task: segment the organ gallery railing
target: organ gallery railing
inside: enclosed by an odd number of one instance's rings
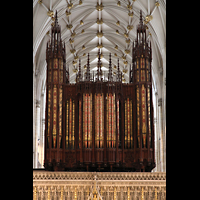
[[[48,200],[53,199],[68,200],[73,199],[82,200],[95,199],[95,196],[100,198],[101,196],[105,200],[122,200],[126,199],[133,200],[131,199],[146,200],[166,200],[166,173],[162,172],[149,173],[149,172],[144,173],[136,172],[111,172],[113,173],[107,172],[55,172],[37,171],[33,171],[33,200]]]

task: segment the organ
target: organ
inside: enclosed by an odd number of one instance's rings
[[[130,68],[129,83],[122,83],[122,74],[118,63],[117,73],[113,77],[111,54],[109,56],[109,68],[108,72],[102,72],[101,65],[100,51],[98,55],[97,71],[92,73],[90,69],[89,53],[88,56],[86,73],[81,72],[81,61],[79,58],[79,70],[76,76],[76,83],[72,85],[69,81],[69,74],[66,68],[66,63],[65,44],[62,43],[60,26],[58,24],[56,11],[55,23],[51,30],[51,40],[47,43],[46,56],[47,68],[46,99],[45,138],[45,159],[44,164],[45,170],[52,171],[87,171],[150,171],[155,167],[154,144],[153,109],[152,100],[152,84],[151,65],[152,57],[151,46],[146,39],[146,26],[142,21],[142,13],[140,13],[140,22],[137,28],[137,36],[132,48],[132,65]]]

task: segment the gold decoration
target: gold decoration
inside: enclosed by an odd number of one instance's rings
[[[103,24],[103,19],[98,20],[100,19],[98,17],[96,23],[99,24]]]
[[[85,46],[83,44],[82,49],[85,49]]]
[[[129,44],[130,43],[130,39],[126,39],[126,43]]]
[[[75,60],[73,60],[72,64],[75,65],[77,64],[77,61]]]
[[[77,193],[76,188],[75,186],[74,198],[75,199],[77,199]]]
[[[81,32],[82,33],[84,33],[85,32],[83,28]]]
[[[74,40],[70,38],[69,40],[70,44],[74,43]]]
[[[142,186],[141,196],[141,200],[144,200],[144,193],[143,188]]]
[[[80,24],[81,25],[85,24],[84,23],[81,19]]]
[[[70,9],[73,7],[73,3],[68,3],[67,7]]]
[[[84,69],[87,69],[87,67],[88,66],[84,65]]]
[[[71,34],[72,39],[74,37],[75,37],[76,34],[75,31]]]
[[[86,53],[83,53],[83,56],[86,56]]]
[[[129,5],[128,3],[127,7],[130,11],[132,8],[132,6],[129,1]]]
[[[124,64],[127,65],[129,63],[126,61],[124,61]]]
[[[75,49],[70,49],[70,51],[73,55],[76,51]]]
[[[82,5],[82,0],[79,0],[79,5]]]
[[[118,21],[115,23],[119,26],[120,25],[120,21]]]
[[[96,33],[97,37],[101,38],[103,36],[103,32],[101,31],[102,32],[97,31],[97,35]]]
[[[117,56],[116,52],[114,55],[117,57]]]
[[[125,60],[126,58],[125,54],[124,56],[123,54],[122,59]]]
[[[116,186],[114,189],[114,200],[118,199],[116,197]]]
[[[116,75],[116,72],[113,72],[114,75]]]
[[[118,49],[118,46],[116,44],[115,49]]]
[[[71,15],[71,12],[66,10],[66,15],[67,17]]]
[[[48,198],[47,196],[48,200],[50,200],[50,185],[48,188]]]
[[[115,64],[113,68],[116,69],[117,69],[117,66]]]
[[[128,33],[124,33],[124,35],[127,39],[128,37]]]
[[[152,35],[149,31],[149,35],[151,36]]]
[[[55,23],[53,21],[51,24],[52,28],[53,27]]]
[[[130,190],[128,186],[128,200],[130,200]]]
[[[129,48],[128,50],[127,48],[125,51],[126,54],[129,54],[130,52]]]
[[[61,200],[63,200],[63,188],[65,187],[61,187]]]
[[[133,29],[133,25],[128,25],[127,28],[129,31]]]
[[[75,73],[78,72],[78,69],[74,68],[76,69],[73,69],[74,74]]]
[[[158,7],[160,6],[160,3],[158,1],[154,4]]]
[[[97,48],[103,48],[103,45],[98,43],[97,46]]]
[[[147,15],[145,18],[144,23],[146,24],[153,19],[153,16],[151,15]]]
[[[127,73],[128,70],[127,69],[123,69],[123,73]],[[127,62],[127,61],[126,60],[126,62]]]
[[[133,17],[133,12],[130,12],[127,14],[131,17]]]
[[[116,30],[116,33],[119,34],[119,32],[120,31]]]
[[[104,6],[103,6],[102,2],[100,5],[97,1],[96,10],[98,11],[102,11]]]
[[[42,4],[42,0],[38,0],[38,4]]]
[[[119,0],[117,3],[118,6],[121,6],[121,2]]]
[[[155,186],[155,200],[157,200],[157,188]]]
[[[74,58],[76,60],[79,58],[77,54]]]
[[[54,16],[54,12],[50,10],[47,12],[47,14],[49,17],[53,17]]]
[[[67,29],[72,30],[70,29],[74,26],[72,24],[68,24],[67,26],[66,24]]]

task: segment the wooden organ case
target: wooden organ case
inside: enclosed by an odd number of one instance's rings
[[[76,77],[76,84],[69,84],[69,75],[65,65],[65,47],[62,43],[61,36],[61,31],[57,19],[57,13],[56,11],[55,24],[52,28],[51,41],[47,43],[46,57],[47,65],[47,79],[45,133],[45,160],[44,162],[45,170],[53,171],[139,171],[150,171],[155,167],[154,146],[154,135],[153,116],[152,93],[151,62],[152,59],[151,48],[146,40],[146,25],[143,25],[142,18],[142,13],[140,13],[140,22],[137,28],[137,37],[132,49],[132,67],[130,67],[130,80],[128,84],[122,83],[122,74],[119,67],[119,58],[117,72],[114,77],[112,71],[111,53],[109,57],[109,68],[108,72],[102,72],[101,67],[100,51],[98,57],[97,71],[92,73],[90,71],[89,53],[88,56],[86,73],[81,73],[81,60],[79,60],[79,70]]]

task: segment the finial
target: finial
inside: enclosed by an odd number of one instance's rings
[[[119,57],[118,59],[118,65],[117,78],[120,83],[120,75],[119,62]]]
[[[81,58],[79,58],[79,81],[83,81],[81,79]]]
[[[111,61],[111,52],[109,55],[109,67],[108,80],[112,81],[112,69],[111,64],[112,66]]]
[[[55,26],[59,26],[58,25],[57,12],[57,11],[56,9],[55,20]]]
[[[143,25],[142,16],[142,10],[140,10],[140,24]]]
[[[88,54],[87,67],[86,81],[90,81],[90,69],[89,56],[89,52]]]

